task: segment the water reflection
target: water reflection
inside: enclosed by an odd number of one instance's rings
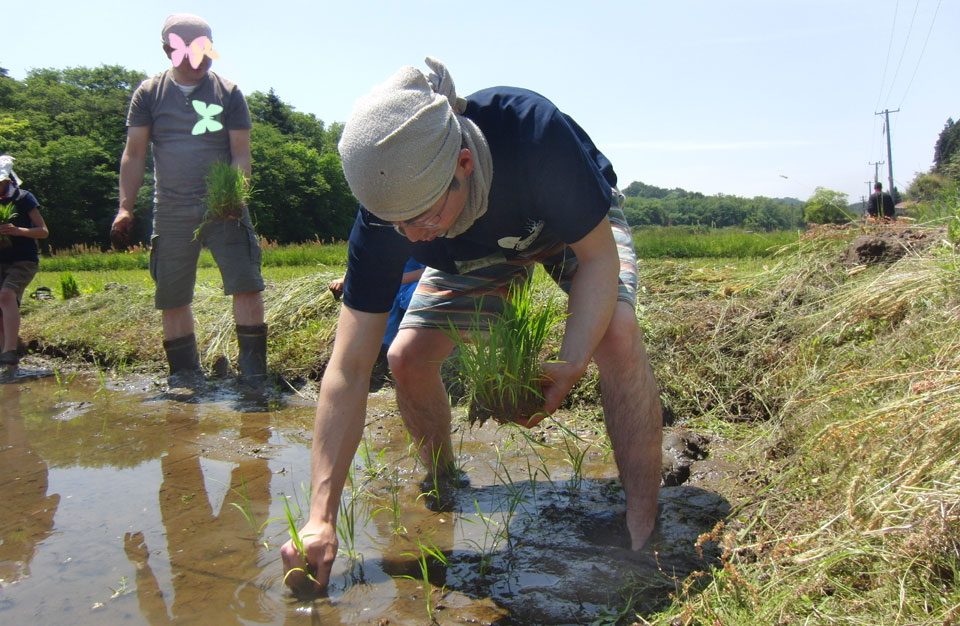
[[[220,624],[427,624],[427,598],[441,623],[549,624],[590,622],[606,604],[618,601],[617,589],[633,576],[648,576],[651,599],[666,598],[676,583],[659,573],[667,570],[679,577],[701,565],[692,544],[724,514],[724,503],[705,491],[676,486],[661,491],[661,522],[672,534],[640,558],[624,550],[623,499],[612,463],[598,450],[590,453],[574,481],[564,446],[551,444],[551,431],[533,454],[530,441],[489,427],[465,435],[459,454],[471,485],[457,490],[452,510],[432,511],[421,494],[422,470],[417,468],[391,394],[370,396],[366,440],[354,464],[356,529],[350,542],[341,537],[341,550],[353,549],[354,563],[342,552],[335,564],[328,597],[311,602],[294,601],[283,586],[279,548],[287,537],[283,498],[306,509],[313,404],[290,401],[251,405],[232,391],[184,401],[159,397],[153,384],[116,386],[79,378],[66,384],[47,379],[0,386],[0,509],[0,623],[141,624],[201,623]]]
[[[260,603],[262,592],[255,584],[265,565],[259,562],[256,541],[269,516],[271,472],[266,457],[246,451],[241,452],[230,475],[225,496],[217,509],[207,492],[201,460],[205,451],[202,443],[205,435],[196,417],[177,411],[167,412],[168,448],[161,458],[162,481],[158,496],[160,515],[165,530],[167,554],[174,598],[168,603],[150,566],[150,550],[141,530],[124,534],[124,552],[136,568],[136,593],[141,612],[153,626],[168,624],[207,613],[213,607],[218,607],[217,624],[270,621],[269,610]],[[266,413],[242,413],[238,440],[248,446],[265,445],[270,438],[269,419]]]
[[[60,494],[48,494],[48,466],[30,444],[20,406],[21,398],[18,388],[11,385],[0,385],[0,476],[4,480],[3,496],[0,500],[0,585],[12,584],[30,576],[30,564],[39,545],[53,532],[54,519],[60,500]]]

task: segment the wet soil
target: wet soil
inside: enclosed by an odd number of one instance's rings
[[[894,223],[882,229],[876,229],[867,234],[861,235],[854,239],[843,253],[842,262],[846,265],[851,266],[875,263],[891,263],[909,254],[919,253],[934,244],[942,237],[942,233],[938,231],[921,230],[898,226]]]
[[[29,360],[22,366],[37,373],[0,384],[0,481],[5,485],[0,513],[0,623],[73,624],[263,623],[270,624],[427,624],[432,617],[439,624],[585,624],[624,605],[628,586],[645,589],[638,611],[656,610],[689,572],[707,567],[717,558],[715,545],[695,546],[698,537],[729,513],[729,505],[713,487],[737,472],[710,453],[718,443],[682,428],[666,431],[659,519],[654,538],[643,552],[629,552],[622,492],[601,425],[560,414],[558,423],[528,431],[513,426],[470,428],[459,414],[454,438],[469,484],[437,497],[422,494],[423,471],[416,465],[389,387],[370,395],[365,440],[358,452],[341,519],[355,519],[355,532],[344,531],[327,598],[306,602],[292,597],[283,586],[279,547],[287,538],[283,501],[287,497],[296,516],[306,515],[313,401],[293,395],[252,395],[225,383],[197,392],[166,393],[152,378],[112,380],[85,375],[49,377]]]

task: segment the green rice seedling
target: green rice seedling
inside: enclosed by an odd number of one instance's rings
[[[372,515],[377,515],[383,512],[389,512],[391,515],[391,528],[393,533],[397,535],[406,535],[408,531],[403,525],[401,521],[401,515],[400,494],[401,486],[399,472],[395,470],[389,474],[387,478],[389,486],[388,487],[390,498],[390,506],[379,507],[373,511]]]
[[[484,531],[482,540],[478,541],[471,539],[467,541],[474,546],[478,553],[479,559],[479,576],[482,577],[486,575],[492,563],[493,555],[507,536],[504,526],[491,517],[486,515],[482,511],[478,500],[474,499],[477,520],[466,517],[460,518],[467,523],[482,524]]]
[[[561,431],[564,451],[566,455],[565,461],[571,466],[572,475],[570,481],[571,487],[578,490],[582,483],[583,475],[583,465],[586,455],[589,450],[590,444],[555,420],[553,421]],[[588,444],[582,448],[576,444],[577,441]]]
[[[362,507],[362,499],[364,495],[362,488],[356,480],[352,468],[348,476],[350,487],[350,493],[341,498],[340,511],[337,522],[337,534],[340,540],[340,550],[352,563],[362,558],[360,554],[356,552],[356,528],[364,524],[365,520],[358,521],[359,508]]]
[[[517,510],[521,504],[526,504],[528,501],[526,497],[526,489],[521,485],[515,482],[510,474],[509,470],[502,460],[502,453],[499,447],[497,447],[497,465],[494,471],[494,477],[502,483],[508,495],[500,501],[500,507],[503,512],[503,519],[508,535],[510,526]]]
[[[0,224],[10,223],[17,215],[14,204],[12,203],[0,204]],[[7,247],[12,244],[9,235],[0,235],[0,247]]]
[[[71,272],[64,272],[59,279],[59,284],[62,300],[68,300],[77,297],[80,295],[79,285]]]
[[[77,372],[73,372],[68,375],[58,368],[54,368],[54,375],[58,388],[56,392],[55,392],[58,397],[63,395],[67,390],[67,388],[77,375]]]
[[[385,458],[387,448],[385,446],[375,453],[370,448],[368,440],[364,437],[358,450],[365,476],[368,481],[380,477],[386,473],[388,469]]]
[[[206,210],[203,221],[194,234],[194,239],[198,238],[204,226],[211,223],[228,219],[238,220],[242,216],[244,208],[247,204],[252,191],[244,171],[240,168],[219,160],[212,165],[206,177],[206,195],[204,199]]]
[[[277,518],[272,518],[267,520],[260,524],[257,524],[252,512],[245,485],[245,480],[241,474],[241,483],[239,489],[231,487],[231,491],[240,498],[241,502],[230,502],[230,505],[240,512],[248,524],[253,534],[255,542],[259,540],[266,526]],[[268,542],[263,540],[262,544],[265,548],[269,548]]]
[[[530,451],[534,454],[539,462],[539,467],[532,468],[528,455],[527,460],[528,475],[530,475],[531,483],[535,483],[537,475],[542,474],[552,487],[555,487],[552,477],[545,458],[541,453],[539,448],[550,447],[533,437],[527,430],[518,428],[522,436],[529,446]]]
[[[410,553],[404,553],[404,556],[408,556],[416,559],[419,565],[424,594],[427,614],[431,624],[435,622],[435,607],[433,603],[431,593],[432,585],[429,579],[429,567],[431,559],[444,566],[448,566],[448,560],[446,556],[435,544],[429,537],[426,537],[427,544],[417,539],[417,547],[420,554]],[[419,579],[409,575],[405,575],[402,577],[415,581]],[[442,593],[445,586],[440,589]]]
[[[305,549],[303,542],[303,538],[299,533],[297,525],[297,521],[290,507],[288,498],[284,495],[283,499],[285,515],[288,525],[288,530],[290,538],[302,561],[307,563]],[[304,568],[292,568],[284,575],[284,584],[291,573],[298,571],[306,575],[308,579],[317,584],[320,584],[313,575]]]
[[[110,598],[111,600],[133,592],[136,588],[129,585],[127,577],[123,576],[119,580],[116,587],[107,586],[112,593]]]
[[[473,330],[462,335],[452,324],[448,333],[458,347],[455,359],[470,405],[468,417],[470,423],[482,422],[491,417],[502,423],[518,421],[532,416],[542,404],[540,356],[550,332],[566,316],[550,301],[535,307],[532,286],[528,283],[515,283],[509,290],[502,315],[496,320],[486,322],[478,308]]]

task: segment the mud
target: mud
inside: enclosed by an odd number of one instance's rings
[[[435,499],[422,496],[423,471],[416,465],[390,389],[370,395],[365,440],[357,456],[341,519],[354,518],[355,533],[344,533],[327,597],[308,602],[294,599],[283,586],[279,547],[287,538],[283,501],[287,497],[296,516],[306,515],[313,402],[292,394],[254,397],[225,383],[193,393],[167,394],[151,379],[110,380],[79,375],[19,378],[0,385],[0,480],[5,486],[0,513],[0,623],[143,624],[191,623],[342,624],[426,624],[429,611],[439,624],[579,624],[615,614],[631,589],[646,589],[634,607],[644,613],[664,604],[682,577],[715,561],[716,546],[695,547],[696,539],[729,513],[729,504],[710,487],[736,471],[709,452],[718,443],[681,428],[665,433],[664,475],[668,485],[661,490],[658,525],[650,545],[638,554],[628,550],[623,494],[601,426],[560,414],[559,424],[527,432],[515,426],[468,428],[461,415],[454,437],[469,484]]]
[[[875,263],[891,263],[909,254],[916,254],[936,243],[942,236],[942,232],[890,226],[886,229],[879,229],[855,238],[843,253],[842,262],[846,265],[851,266]]]

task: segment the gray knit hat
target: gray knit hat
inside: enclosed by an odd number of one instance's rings
[[[207,22],[198,16],[190,14],[180,13],[182,14],[171,14],[166,19],[162,31],[162,40],[164,44],[170,45],[169,34],[172,32],[176,34],[188,45],[198,37],[205,36],[212,41],[212,32],[211,28]]]
[[[461,146],[461,125],[448,97],[436,92],[424,74],[413,66],[406,66],[397,71],[392,77],[358,100],[345,126],[338,146],[346,179],[352,192],[363,205],[379,218],[389,221],[404,221],[418,216],[437,202],[446,191],[454,175]]]

